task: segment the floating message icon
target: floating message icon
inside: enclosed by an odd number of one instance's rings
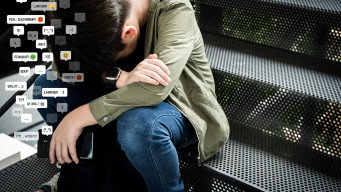
[[[41,86],[34,86],[33,89],[33,94],[34,96],[38,96],[42,94],[42,90]]]
[[[76,71],[80,70],[80,62],[76,61],[73,61],[69,62],[69,70],[72,71]]]
[[[57,103],[57,112],[59,112],[63,113],[68,111],[68,104],[66,103]]]
[[[36,40],[36,48],[39,49],[46,49],[47,47],[47,40]]]
[[[42,34],[44,35],[51,36],[49,35],[54,35],[55,31],[55,27],[53,26],[43,26],[42,30]]]
[[[44,65],[36,65],[35,68],[35,74],[39,74],[39,75],[47,73],[46,72],[46,66]]]
[[[55,44],[57,45],[61,45],[59,46],[64,45],[66,44],[66,36],[55,36]]]
[[[33,41],[38,40],[38,31],[28,31],[27,34],[27,38],[28,40],[32,40]]]
[[[75,21],[76,22],[82,23],[80,22],[85,22],[86,18],[86,14],[84,13],[75,13],[75,19],[74,17]]]
[[[24,26],[13,26],[13,34],[18,36],[23,35],[24,35]]]
[[[55,71],[47,71],[46,74],[47,81],[48,80],[52,81],[57,80],[57,72]]]
[[[16,2],[23,3],[23,2],[27,2],[27,0],[16,0]]]
[[[7,15],[7,23],[10,24],[26,24],[24,25],[31,24],[45,24],[45,15]]]
[[[27,123],[25,124],[32,122],[32,114],[21,114],[21,122],[23,123]]]
[[[5,82],[5,90],[8,91],[26,91],[27,89],[27,82]]]
[[[25,76],[23,77],[27,76],[30,76],[30,67],[20,67],[19,70],[19,75],[21,76]]]
[[[56,11],[57,9],[57,3],[55,2],[31,2],[31,10],[34,11]]]
[[[53,61],[53,53],[49,52],[44,52],[42,55],[42,60],[46,62],[50,62]]]
[[[14,139],[16,139],[22,141],[35,141],[39,140],[39,133],[37,132],[14,132]]]
[[[43,108],[47,108],[47,100],[45,99],[35,99],[31,100],[26,100],[25,103],[25,108],[36,108],[34,109]]]
[[[64,61],[71,60],[71,51],[61,51],[60,54],[60,60],[66,60]]]
[[[82,73],[63,73],[62,76],[62,81],[65,82],[84,82],[84,74]]]
[[[73,35],[73,34],[77,34],[77,26],[75,25],[66,25],[66,34]]]
[[[12,60],[15,62],[33,62],[37,61],[38,57],[37,58],[37,53],[35,52],[13,52],[12,55]]]
[[[48,113],[46,116],[46,122],[49,123],[56,123],[58,119],[57,118],[57,114],[55,113]]]
[[[70,8],[70,0],[59,0],[59,8],[64,8],[62,9]]]
[[[53,133],[53,127],[51,126],[42,126],[42,135],[46,135],[46,136],[54,134]]]
[[[23,107],[13,107],[12,110],[12,116],[16,117],[20,117],[23,113]]]
[[[42,96],[45,97],[55,97],[53,98],[60,97],[67,97],[68,93],[68,89],[66,88],[42,88]]]
[[[54,26],[55,29],[61,28],[62,24],[62,20],[60,19],[51,19],[51,26]]]
[[[13,48],[21,47],[21,39],[19,38],[10,38],[10,47],[15,47]]]
[[[26,96],[22,95],[17,95],[16,98],[16,104],[20,105],[24,105],[26,100]]]

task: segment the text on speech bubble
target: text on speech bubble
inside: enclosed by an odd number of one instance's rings
[[[35,141],[39,140],[39,133],[37,132],[14,132],[14,139],[15,139],[23,141]]]
[[[27,89],[27,82],[5,82],[5,90],[8,91],[26,91]]]
[[[10,24],[45,24],[45,15],[7,15],[7,23]]]
[[[36,52],[13,52],[12,55],[12,60],[15,62],[36,62],[38,58],[38,56]]]
[[[66,88],[42,88],[42,96],[45,97],[67,97],[68,93],[68,89]]]

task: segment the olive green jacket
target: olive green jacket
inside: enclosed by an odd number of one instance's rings
[[[171,81],[168,86],[157,85],[157,86],[140,82],[131,84],[94,100],[90,104],[90,109],[94,117],[102,127],[118,117],[126,111],[139,106],[153,106],[165,101],[169,102],[187,117],[195,128],[198,137],[199,161],[206,160],[215,154],[225,143],[229,136],[229,124],[224,112],[217,101],[215,93],[215,86],[213,76],[205,54],[204,46],[202,36],[197,24],[193,8],[188,0],[151,0],[148,16],[145,41],[145,57],[152,53],[156,53],[160,59],[167,65],[171,72]]]

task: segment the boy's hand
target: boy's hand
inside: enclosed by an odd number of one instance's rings
[[[49,151],[49,155],[51,163],[55,163],[55,156],[61,164],[66,163],[71,163],[73,160],[77,165],[79,161],[77,156],[76,149],[76,142],[78,138],[82,132],[85,127],[97,124],[97,122],[92,115],[88,103],[77,108],[64,117],[54,132],[51,141]]]
[[[147,59],[145,59],[135,67],[133,71],[129,72],[122,71],[121,75],[118,80],[117,79],[116,86],[117,88],[121,88],[135,82],[143,82],[155,85],[163,84],[162,85],[166,87],[171,80],[169,79],[170,72],[167,66],[160,60],[159,60],[157,55],[155,54],[151,54],[153,55],[149,55]]]

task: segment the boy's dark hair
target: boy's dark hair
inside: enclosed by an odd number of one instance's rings
[[[46,37],[50,51],[54,53],[54,60],[57,70],[60,74],[69,72],[69,61],[64,61],[60,60],[60,51],[71,51],[72,59],[71,61],[80,61],[80,72],[84,73],[84,83],[80,83],[77,85],[88,88],[104,88],[103,74],[106,69],[115,65],[114,63],[117,53],[124,49],[125,47],[121,40],[121,34],[124,23],[129,14],[131,6],[127,0],[70,0],[70,8],[64,9],[58,7],[58,10],[50,13],[47,18],[48,18],[47,22],[51,22],[51,19],[62,19],[62,27],[58,29],[55,29],[55,35],[53,36]],[[71,35],[65,34],[65,25],[77,25],[77,34]],[[75,13],[86,13],[86,21],[81,23],[75,22],[74,17]],[[66,36],[66,44],[62,46],[55,44],[55,36]],[[57,5],[60,2],[57,0]]]

